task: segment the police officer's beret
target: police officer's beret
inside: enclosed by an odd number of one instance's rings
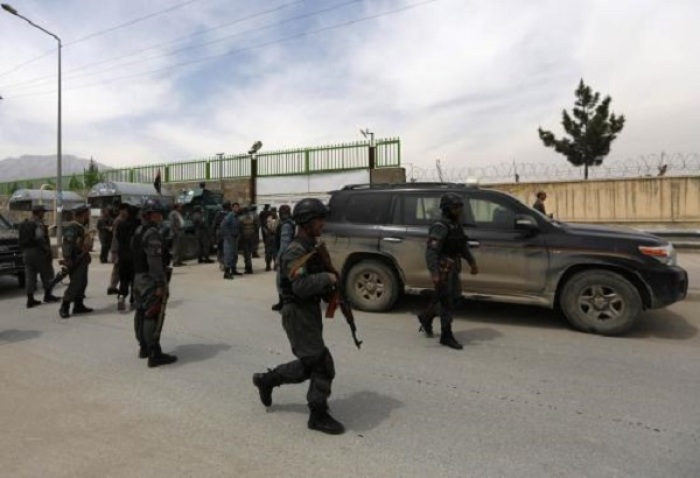
[[[45,206],[41,204],[37,204],[32,207],[32,212],[47,212],[50,210],[45,207]]]
[[[89,207],[83,204],[77,204],[79,205],[75,205],[72,209],[72,212],[75,214],[80,214],[89,211]]]

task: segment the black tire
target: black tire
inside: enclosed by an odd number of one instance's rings
[[[619,335],[629,331],[634,327],[643,308],[643,304],[639,292],[634,285],[622,276],[613,272],[601,270],[591,270],[578,273],[569,279],[562,291],[560,301],[561,309],[570,325],[574,328],[581,331],[603,335]]]
[[[17,274],[17,276],[19,287],[20,289],[24,289],[26,286],[26,277],[24,272],[21,272]]]
[[[355,309],[366,311],[381,312],[391,310],[400,295],[400,283],[392,268],[379,261],[373,260],[364,260],[351,267],[345,279],[344,285],[347,298]]]

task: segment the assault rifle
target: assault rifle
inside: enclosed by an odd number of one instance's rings
[[[60,271],[56,274],[49,284],[48,293],[52,292],[56,285],[67,277],[84,261],[89,257],[93,244],[94,231],[88,231],[88,239],[83,244],[82,252],[76,257],[75,261],[69,262],[61,258],[58,262],[61,267]],[[60,244],[59,246],[59,252],[60,250]]]
[[[165,267],[165,274],[166,278],[161,298],[159,313],[156,325],[155,335],[154,333],[156,343],[160,342],[159,341],[164,321],[167,304],[169,297],[169,285],[172,275],[172,267]]]
[[[328,304],[325,314],[325,318],[334,318],[335,312],[339,306],[350,328],[353,340],[358,349],[361,347],[362,341],[357,338],[357,329],[352,309],[349,303],[340,291],[340,275],[333,265],[327,249],[324,243],[319,243],[314,250],[299,258],[291,264],[290,270],[294,270],[298,269],[308,262],[314,255],[317,255],[325,271],[336,275],[336,285],[331,292],[328,298]]]

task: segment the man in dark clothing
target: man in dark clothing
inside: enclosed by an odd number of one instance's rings
[[[250,206],[244,210],[239,219],[240,225],[240,239],[242,242],[245,269],[244,274],[253,274],[252,262],[252,258],[256,249],[256,245],[259,239],[259,232],[258,217]]]
[[[275,258],[275,264],[281,264],[281,260],[282,256],[293,239],[295,232],[295,224],[291,216],[291,209],[289,205],[285,204],[279,207],[280,218],[275,233],[275,248],[277,255]],[[276,311],[280,311],[283,305],[282,299],[281,282],[281,267],[277,267],[276,282],[279,300],[278,302],[272,306],[272,310]]]
[[[266,227],[268,217],[272,214],[269,204],[265,204],[262,211],[258,214],[257,221],[259,236],[256,237],[255,250],[256,253],[261,239],[267,253],[266,243],[266,239],[268,234]],[[267,254],[266,259],[267,261]]]
[[[209,229],[202,206],[195,206],[192,216],[192,221],[194,226],[196,237],[198,241],[198,263],[213,263],[213,261],[209,258],[211,246],[210,245],[210,238]]]
[[[148,198],[142,205],[144,224],[138,227],[132,241],[133,261],[135,275],[134,284],[134,292],[136,303],[136,310],[134,318],[134,324],[136,337],[139,344],[139,358],[148,358],[148,367],[152,368],[172,363],[178,360],[176,356],[162,353],[160,342],[160,336],[163,323],[162,316],[167,299],[169,276],[168,269],[169,255],[159,228],[163,218],[163,207],[158,200]]]
[[[60,301],[52,293],[50,284],[54,275],[50,245],[47,226],[44,225],[44,215],[47,209],[42,205],[33,206],[31,219],[27,219],[19,226],[19,239],[24,258],[27,301],[26,307],[31,308],[42,303],[34,299],[37,283],[36,277],[39,273],[44,291],[44,302],[47,303]]]
[[[140,224],[137,214],[137,209],[123,202],[119,207],[122,219],[118,224],[115,231],[115,239],[118,243],[119,294],[118,297],[118,311],[126,311],[126,306],[125,302],[128,295],[130,297],[130,307],[133,311],[134,305],[133,283],[134,279],[134,261],[131,243],[133,237]]]
[[[295,205],[293,216],[299,227],[299,233],[283,254],[280,268],[282,276],[283,316],[282,322],[296,360],[279,366],[266,373],[253,374],[253,383],[258,389],[261,401],[267,407],[272,406],[272,388],[285,384],[301,383],[310,379],[307,399],[310,412],[308,428],[330,434],[342,434],[345,428],[328,413],[328,399],[335,374],[333,358],[323,339],[323,327],[320,300],[336,284],[337,276],[320,268],[317,260],[309,260],[305,265],[299,265],[315,248],[324,226],[327,209],[321,201],[307,197]]]
[[[101,216],[97,223],[98,236],[100,243],[100,263],[107,263],[111,244],[113,237],[113,220],[111,208],[103,208],[101,211]]]
[[[547,194],[543,191],[539,191],[536,196],[536,200],[532,207],[536,210],[540,212],[544,215],[547,215],[546,210],[544,203],[547,198]]]
[[[86,228],[89,222],[89,208],[84,205],[77,205],[72,209],[74,220],[68,224],[63,234],[62,253],[63,259],[61,264],[69,270],[70,282],[64,293],[59,314],[64,319],[70,317],[70,303],[74,303],[73,314],[88,313],[94,310],[84,305],[85,291],[88,284],[88,271],[91,260],[90,252],[94,241]]]
[[[455,350],[464,348],[455,338],[452,331],[452,322],[453,300],[460,287],[461,258],[464,258],[470,266],[470,270],[473,275],[478,273],[478,267],[469,247],[462,223],[463,207],[463,201],[460,195],[453,193],[447,193],[441,197],[440,206],[442,213],[442,218],[431,225],[429,232],[425,255],[426,261],[434,286],[436,295],[432,303],[439,307],[439,313],[441,321],[441,332],[440,343]],[[432,322],[435,312],[435,307],[431,305],[429,309],[418,315],[421,328],[429,338],[433,336]]]

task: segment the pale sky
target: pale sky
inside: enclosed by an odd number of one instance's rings
[[[575,88],[581,78],[596,90],[613,97],[612,111],[626,115],[627,123],[611,152],[611,160],[660,153],[700,153],[700,40],[697,35],[700,7],[698,0],[370,0],[189,0],[6,0],[19,12],[63,39],[63,151],[116,167],[203,158],[219,152],[243,154],[254,141],[262,140],[266,151],[361,140],[359,129],[367,127],[379,137],[401,137],[404,163],[431,168],[438,157],[449,168],[512,162],[565,161],[542,145],[536,132],[538,126],[560,133],[561,110],[572,108]],[[56,143],[56,41],[18,18],[0,10],[0,120],[0,158],[25,154],[55,154]],[[167,9],[171,10],[95,36],[88,36]],[[41,59],[19,66],[46,53]]]

